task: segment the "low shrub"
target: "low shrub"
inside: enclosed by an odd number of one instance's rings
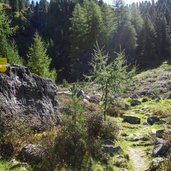
[[[6,129],[2,131],[1,130],[0,145],[0,155],[5,158],[6,157],[10,157],[13,155],[17,155],[21,149],[25,144],[30,143],[34,141],[34,136],[33,132],[28,125],[27,125],[21,120],[9,119],[11,120],[5,121],[5,118],[3,124],[1,122],[1,127],[3,127]],[[7,147],[8,149],[8,150],[6,149]]]
[[[81,167],[82,162],[84,158],[84,156],[87,150],[86,137],[86,131],[84,127],[79,127],[82,126],[77,123],[75,125],[75,123],[71,121],[72,122],[68,122],[67,125],[61,127],[61,130],[55,139],[54,152],[56,155],[56,159],[62,167],[63,166],[68,166],[72,168],[80,169]]]
[[[102,115],[94,114],[90,116],[89,116],[87,120],[87,124],[88,136],[94,138],[100,138],[104,140],[107,139],[115,140],[117,138],[119,131],[119,129],[116,123],[114,122],[108,121],[104,121]]]
[[[124,113],[124,112],[120,107],[114,106],[110,105],[112,106],[109,106],[107,110],[107,114],[110,116],[117,117],[122,117]]]

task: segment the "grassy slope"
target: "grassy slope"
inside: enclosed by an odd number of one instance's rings
[[[135,160],[142,160],[141,164],[140,169],[144,168],[144,170],[148,168],[149,164],[151,161],[151,156],[146,154],[152,149],[154,144],[152,140],[154,135],[151,133],[153,129],[157,129],[156,130],[165,128],[167,126],[164,124],[159,125],[147,126],[143,125],[142,123],[146,121],[147,117],[154,114],[159,116],[165,119],[171,124],[171,119],[169,119],[171,114],[171,100],[167,99],[161,99],[161,100],[157,102],[153,100],[149,99],[148,100],[148,101],[141,104],[141,105],[133,107],[132,107],[124,113],[131,114],[132,112],[136,115],[141,118],[141,124],[139,125],[133,125],[126,123],[122,123],[122,118],[118,117],[110,117],[109,115],[108,119],[117,122],[120,128],[120,135],[118,140],[116,144],[117,145],[121,146],[124,152],[124,153],[115,155],[110,157],[108,164],[108,165],[104,164],[94,161],[92,161],[92,165],[93,164],[91,169],[94,171],[119,171],[121,167],[122,168],[127,168],[131,171],[137,171],[136,169],[135,163],[139,162]],[[144,72],[136,76],[139,80],[143,80],[144,78],[148,76],[155,71],[167,69],[171,67],[167,65],[163,65],[163,66],[155,70],[152,70]],[[151,137],[145,141],[140,140],[140,141],[135,142],[131,141],[132,137],[141,136],[143,135],[147,135]],[[0,171],[4,171],[9,169],[9,162],[1,161],[0,162]],[[131,157],[135,155],[133,153],[138,153],[142,156],[137,156],[133,157]],[[24,169],[22,168],[17,168],[19,169],[15,169],[15,171],[21,171]],[[130,99],[123,99],[123,101],[130,102]],[[130,153],[130,148],[133,149]],[[66,103],[66,99],[65,97],[65,101]],[[160,76],[157,77],[160,78]],[[141,100],[143,99],[138,99]]]

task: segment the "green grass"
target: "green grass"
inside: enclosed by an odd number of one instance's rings
[[[9,169],[9,162],[4,161],[0,161],[0,171],[4,171]]]
[[[153,149],[154,143],[153,139],[155,135],[153,135],[152,130],[157,130],[164,129],[166,128],[166,124],[155,124],[151,126],[147,126],[142,124],[147,121],[148,116],[158,115],[161,118],[169,117],[168,114],[171,115],[171,100],[169,99],[161,99],[161,100],[157,102],[149,98],[146,102],[142,102],[142,104],[134,107],[132,107],[128,110],[123,113],[130,115],[133,113],[140,118],[141,118],[141,124],[137,125],[126,123],[122,123],[123,119],[119,117],[114,117],[108,116],[109,121],[110,120],[115,121],[120,128],[120,134],[118,139],[116,143],[116,145],[120,145],[123,150],[125,155],[129,153],[128,150],[131,146],[131,148],[135,148],[145,152],[145,153]],[[147,136],[147,137],[146,141],[140,140],[136,142],[132,142],[131,139],[129,140],[129,136],[131,138],[131,135],[135,136],[138,135],[143,136]],[[134,171],[133,164],[132,166],[132,161],[126,160],[128,161],[125,160],[130,171]],[[152,157],[148,155],[144,157],[150,162]],[[130,103],[130,99],[128,98],[123,100],[126,101],[124,102]],[[138,100],[142,101],[142,98]],[[117,170],[117,167],[114,169]]]
[[[24,171],[24,168],[23,167],[19,167],[12,169],[10,169],[10,162],[6,161],[0,160],[0,171],[10,171],[8,170],[13,171]]]

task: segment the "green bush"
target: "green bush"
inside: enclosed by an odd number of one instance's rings
[[[78,169],[82,167],[81,166],[83,160],[86,153],[87,146],[86,143],[86,133],[85,129],[78,124],[74,124],[76,123],[72,122],[73,121],[69,122],[65,126],[61,127],[61,130],[55,140],[54,153],[56,154],[57,160],[60,164],[62,166],[66,165],[72,167],[70,168],[74,168]]]
[[[88,136],[92,138],[99,138],[103,140],[108,139],[115,140],[117,138],[119,129],[116,123],[109,121],[105,121],[104,122],[103,117],[102,115],[94,114],[90,116],[89,116],[87,120],[87,126]]]
[[[34,141],[34,136],[33,132],[29,126],[30,125],[26,125],[22,120],[17,120],[13,118],[10,118],[10,120],[8,119],[9,120],[4,119],[3,122],[0,123],[0,127],[4,128],[5,129],[0,132],[1,135],[0,140],[0,155],[5,158],[8,157],[12,157],[13,155],[17,155],[21,149],[25,144],[30,143]]]

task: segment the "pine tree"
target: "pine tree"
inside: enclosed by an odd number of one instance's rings
[[[131,22],[135,29],[137,33],[140,33],[142,29],[143,25],[143,20],[141,16],[140,11],[136,5],[134,3],[131,7]]]
[[[13,64],[15,64],[13,63],[18,64],[16,63],[21,64],[22,62],[18,54],[18,52],[16,46],[14,42],[13,43],[9,41],[9,39],[11,35],[13,32],[13,30],[11,26],[10,25],[9,19],[8,18],[3,11],[0,11],[0,56],[5,57],[7,58],[9,63]]]
[[[135,53],[137,45],[137,34],[133,24],[131,22],[131,15],[130,10],[129,8],[122,5],[116,9],[117,23],[117,29],[115,33],[113,42],[114,46],[114,51],[118,52],[121,50],[119,49],[124,49],[127,56],[131,58],[133,58],[135,55]]]
[[[103,30],[103,23],[102,12],[100,7],[96,2],[92,1],[85,0],[82,5],[78,4],[75,7],[71,20],[71,28],[70,26],[71,34],[71,49],[70,53],[71,65],[71,71],[73,76],[78,78],[82,78],[83,73],[87,72],[87,67],[89,62],[91,58],[91,54],[93,50],[93,47],[96,41],[96,40],[100,40],[101,37],[100,37]]]
[[[111,7],[112,6],[106,5],[108,4],[103,4],[101,7],[102,13],[103,23],[102,28],[102,32],[100,36],[100,44],[106,47],[107,48],[111,47],[110,46],[111,41],[113,37],[113,35],[116,29],[116,19],[114,11]]]
[[[48,56],[47,54],[47,50],[45,46],[45,44],[42,39],[38,34],[39,33],[35,33],[34,38],[34,42],[29,49],[27,57],[28,57],[28,66],[32,71],[33,72],[41,76],[48,77],[54,79],[56,79],[56,74],[55,70],[50,71],[49,67],[50,67],[51,60]]]
[[[153,61],[157,59],[158,57],[157,58],[156,39],[156,31],[153,23],[152,22],[149,18],[146,18],[144,21],[143,27],[141,32],[140,33],[139,39],[138,41],[138,45],[137,52],[138,50],[139,59],[138,59],[141,64],[145,66],[143,67],[148,67],[149,64],[153,64]]]

